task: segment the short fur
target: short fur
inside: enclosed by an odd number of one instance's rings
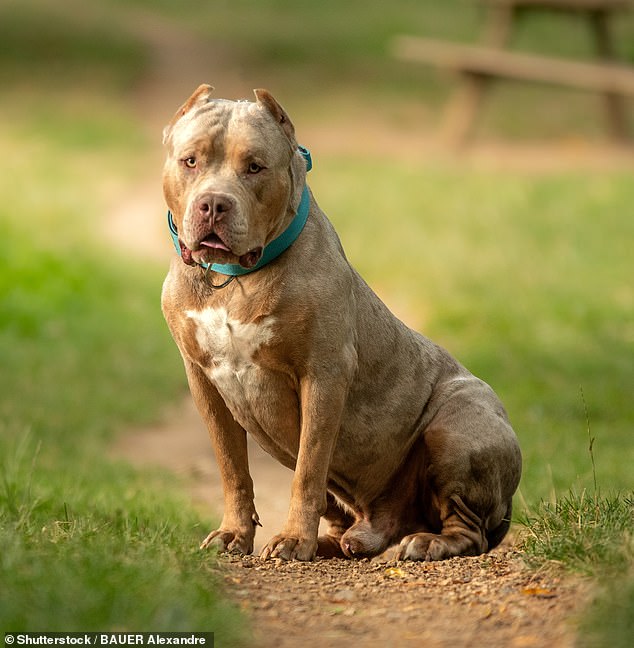
[[[261,556],[308,560],[317,555],[358,557],[378,554],[398,543],[397,558],[429,561],[485,552],[501,541],[509,527],[511,502],[521,474],[521,452],[503,406],[489,386],[471,374],[442,348],[404,325],[385,306],[349,264],[334,229],[311,195],[309,218],[300,236],[286,252],[262,269],[237,278],[219,291],[211,287],[227,278],[173,257],[162,295],[162,310],[183,358],[193,398],[208,427],[224,486],[224,515],[220,527],[209,534],[202,545],[250,554],[258,521],[247,457],[247,431],[271,456],[295,471],[287,523],[263,548]],[[164,193],[189,263],[251,263],[265,245],[286,229],[299,205],[306,174],[305,161],[297,149],[294,128],[287,114],[266,90],[256,90],[256,102],[213,100],[211,86],[200,86],[163,131],[168,153],[164,171]],[[318,527],[322,515],[331,523],[327,535],[318,539]]]

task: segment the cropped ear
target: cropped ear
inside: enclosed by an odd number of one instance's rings
[[[204,104],[209,102],[214,89],[213,86],[206,84],[201,84],[180,108],[178,109],[169,123],[163,130],[163,144],[166,144],[173,127],[178,120],[195,106]]]
[[[254,92],[258,104],[265,107],[282,129],[291,142],[295,145],[295,129],[287,113],[282,107],[268,91],[264,89],[255,89]]]

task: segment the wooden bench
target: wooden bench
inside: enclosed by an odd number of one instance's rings
[[[609,12],[629,6],[630,0],[488,0],[490,11],[484,45],[471,45],[407,36],[397,37],[393,45],[394,54],[402,60],[426,63],[458,72],[462,75],[462,81],[448,107],[446,118],[446,131],[450,140],[458,145],[464,143],[472,132],[478,113],[490,80],[495,77],[564,85],[603,94],[610,134],[620,142],[627,141],[628,137],[625,97],[634,97],[634,68],[616,62],[608,28]],[[584,62],[509,51],[504,48],[510,36],[513,21],[519,11],[538,8],[582,12],[590,19],[596,43],[598,62]]]

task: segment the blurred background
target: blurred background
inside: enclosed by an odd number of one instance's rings
[[[213,83],[220,98],[251,98],[253,88],[267,87],[292,115],[300,142],[311,149],[315,165],[309,180],[322,208],[335,224],[351,261],[400,318],[440,343],[497,390],[508,409],[524,450],[525,466],[516,511],[571,488],[609,491],[632,488],[634,359],[634,153],[623,141],[617,147],[607,134],[601,96],[568,88],[499,80],[487,92],[470,143],[459,149],[448,147],[442,135],[446,108],[457,86],[457,77],[433,66],[406,62],[393,56],[393,39],[403,33],[458,43],[479,43],[486,29],[489,7],[471,0],[336,0],[211,0],[2,0],[0,7],[0,220],[4,237],[0,257],[0,513],[1,567],[14,576],[0,595],[2,618],[14,627],[39,627],[48,609],[47,628],[147,627],[148,619],[171,630],[208,627],[208,588],[190,585],[209,575],[187,551],[205,534],[180,500],[171,506],[172,487],[150,488],[155,477],[139,480],[127,466],[105,459],[114,440],[131,427],[154,424],[171,411],[176,426],[190,425],[180,409],[187,392],[183,369],[159,310],[160,287],[172,252],[161,192],[161,128],[200,82]],[[508,49],[583,60],[595,57],[595,47],[586,21],[578,15],[535,11],[517,20]],[[634,65],[633,14],[616,13],[612,20],[615,51],[625,64]],[[625,100],[625,119],[633,127],[632,101]],[[61,592],[58,583],[70,579],[75,589]],[[158,546],[173,547],[166,557]]]
[[[167,332],[159,308],[160,286],[172,251],[160,188],[162,127],[201,81],[213,84],[220,98],[252,98],[252,88],[267,87],[292,115],[300,142],[311,149],[315,165],[309,180],[318,200],[337,228],[352,263],[402,320],[439,342],[496,389],[507,406],[524,451],[525,467],[518,503],[534,503],[567,488],[631,489],[634,370],[634,181],[634,154],[624,141],[616,146],[607,135],[601,98],[595,92],[502,80],[490,86],[470,143],[460,149],[448,147],[442,136],[446,106],[457,86],[457,77],[433,66],[405,62],[393,56],[393,39],[403,33],[460,43],[481,42],[489,7],[467,0],[260,1],[248,0],[1,0],[0,19],[0,218],[4,238],[0,260],[0,454],[4,457],[3,528],[49,529],[46,519],[70,519],[65,502],[104,507],[104,515],[139,489],[103,463],[105,450],[121,430],[154,422],[185,398],[186,385],[178,353]],[[584,18],[549,11],[527,13],[516,24],[508,48],[558,57],[592,59],[596,50]],[[612,19],[615,51],[625,64],[634,65],[634,18],[619,12]],[[627,124],[633,126],[632,100],[624,102]],[[30,488],[37,456],[37,489]]]

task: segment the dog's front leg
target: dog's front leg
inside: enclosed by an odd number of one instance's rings
[[[346,380],[337,381],[332,378],[328,380],[305,379],[300,386],[302,422],[298,455],[292,486],[288,518],[284,529],[267,543],[259,555],[264,559],[279,558],[287,560],[312,560],[316,554],[319,522],[326,509],[326,489],[329,466],[339,431],[348,385]]]
[[[254,504],[253,483],[249,472],[246,433],[233,418],[218,392],[198,366],[186,362],[186,370],[191,392],[195,403],[208,428],[222,481],[224,496],[224,513],[220,527],[210,533],[201,544],[201,549],[209,547],[217,547],[222,551],[233,551],[249,555],[253,550],[255,526],[260,524]]]

